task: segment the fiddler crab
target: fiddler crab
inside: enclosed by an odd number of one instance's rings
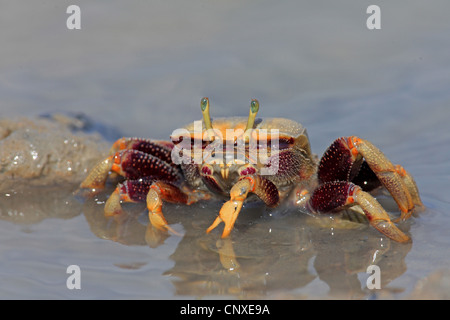
[[[159,230],[175,232],[168,224],[162,212],[163,202],[169,202],[189,205],[198,201],[210,199],[214,196],[230,197],[223,205],[216,219],[206,231],[208,233],[224,221],[223,238],[229,236],[246,199],[255,196],[269,207],[275,207],[287,199],[294,197],[297,206],[310,214],[331,213],[353,207],[366,216],[371,226],[388,237],[399,242],[406,242],[411,239],[396,227],[383,207],[369,192],[383,185],[390,193],[400,209],[401,214],[398,220],[404,220],[410,217],[413,210],[417,207],[423,206],[413,177],[401,165],[393,165],[385,155],[369,141],[354,136],[337,138],[326,151],[320,160],[312,154],[306,129],[294,120],[280,118],[256,119],[260,103],[255,99],[251,100],[249,117],[236,117],[211,119],[209,110],[210,106],[208,98],[203,98],[200,103],[203,119],[190,124],[184,128],[175,130],[171,136],[171,142],[134,138],[121,138],[114,143],[109,156],[94,167],[79,187],[92,195],[103,189],[110,173],[118,174],[125,178],[106,201],[104,210],[107,217],[122,213],[121,202],[146,202],[151,225]]]

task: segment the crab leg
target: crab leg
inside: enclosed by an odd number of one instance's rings
[[[115,153],[99,163],[94,167],[80,186],[81,189],[91,189],[92,192],[96,192],[104,188],[107,179],[110,171],[117,173],[126,178],[131,179],[137,179],[140,177],[152,176],[169,181],[177,181],[181,179],[181,175],[178,169],[157,157],[139,150],[129,149],[125,149]]]
[[[230,233],[241,210],[244,202],[250,192],[255,194],[269,206],[272,207],[277,205],[279,201],[279,192],[275,185],[269,180],[263,177],[255,175],[250,175],[243,177],[234,185],[230,191],[230,200],[225,203],[220,210],[219,215],[212,224],[206,231],[208,234],[222,222],[224,222],[225,226],[222,234],[222,238],[226,238]]]
[[[133,180],[127,180],[117,186],[115,190],[111,195],[106,202],[104,209],[106,216],[112,216],[117,215],[122,213],[121,202],[141,202],[145,201],[147,195],[154,180],[152,177],[143,178],[143,179]]]
[[[117,140],[113,145],[110,151],[110,155],[114,155],[118,152],[124,150],[135,150],[143,152],[149,154],[158,158],[170,164],[172,164],[171,152],[173,148],[173,143],[167,141],[153,140],[138,138],[125,138],[125,137]]]
[[[401,219],[407,218],[416,205],[422,205],[416,185],[412,177],[404,169],[399,166],[395,167],[382,152],[370,142],[351,135],[350,137],[337,139],[327,150],[321,160],[319,167],[319,179],[321,182],[342,181],[351,181],[356,176],[364,159],[370,168],[384,187],[389,191],[396,202],[401,211]]]
[[[332,212],[347,206],[359,205],[368,219],[370,224],[379,231],[388,237],[398,242],[407,242],[410,238],[397,228],[391,220],[386,212],[380,204],[368,193],[364,191],[358,186],[350,182],[342,181],[336,182],[327,182],[316,189],[313,193],[308,203],[311,210],[319,213]]]
[[[88,175],[85,179],[80,185],[80,189],[89,189],[90,194],[94,194],[103,189],[105,186],[106,181],[108,177],[109,172],[111,169],[115,159],[111,156],[100,162],[90,171]]]
[[[175,233],[168,225],[166,220],[162,212],[162,207],[163,201],[175,203],[180,203],[189,205],[200,200],[206,199],[210,196],[201,192],[189,190],[183,190],[168,182],[154,180],[151,176],[135,180],[128,180],[123,183],[118,185],[116,189],[108,199],[105,205],[105,216],[113,216],[122,213],[121,202],[141,202],[146,201],[149,212],[149,218],[152,225],[161,230],[169,230]]]
[[[158,181],[154,181],[151,185],[146,198],[147,206],[149,213],[149,219],[153,226],[160,230],[169,230],[176,234],[178,234],[168,226],[167,222],[162,213],[162,207],[163,201],[174,203],[180,203],[190,205],[201,200],[206,200],[210,198],[210,194],[197,190],[192,190],[188,188],[184,189],[176,186],[168,182]]]
[[[406,186],[412,198],[413,203],[418,206],[423,206],[418,190],[418,188],[415,182],[415,181],[409,172],[404,169],[401,165],[395,165],[395,169],[402,179]]]
[[[169,202],[177,203],[181,203],[188,204],[188,195],[184,193],[178,188],[170,183],[166,183],[161,181],[157,181],[152,183],[146,198],[150,221],[153,226],[160,230],[168,230],[176,234],[177,234],[168,224],[162,212],[162,208],[163,200]]]
[[[353,147],[363,156],[382,184],[386,187],[393,197],[401,211],[401,219],[407,219],[416,205],[422,205],[416,184],[410,174],[400,166],[394,166],[384,154],[376,147],[368,141],[360,139],[356,137],[351,137],[348,141],[353,143]]]
[[[152,176],[157,177],[160,179],[170,181],[177,181],[181,179],[181,175],[178,169],[175,168],[166,162],[155,156],[138,150],[127,150],[129,149],[117,152],[114,156],[114,163],[112,167],[113,171],[129,179],[137,179],[141,177]]]

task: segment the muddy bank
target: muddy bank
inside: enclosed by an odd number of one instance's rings
[[[51,116],[32,118],[0,119],[0,192],[6,193],[26,187],[35,186],[44,186],[80,183],[85,176],[88,170],[108,152],[111,143],[95,130],[95,125],[88,119],[82,116],[71,116],[56,114]]]

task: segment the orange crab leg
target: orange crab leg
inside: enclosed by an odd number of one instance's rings
[[[160,181],[152,182],[146,198],[148,211],[149,211],[149,218],[152,225],[156,228],[160,230],[168,230],[176,234],[177,234],[168,224],[162,212],[163,200],[168,202],[189,204],[189,197],[186,193],[182,192],[179,188],[169,183],[164,182]]]
[[[110,151],[110,155],[106,159],[101,161],[91,170],[86,178],[80,185],[80,189],[87,189],[90,194],[94,194],[103,189],[110,172],[118,174],[130,179],[134,179],[151,175],[165,179],[170,181],[174,181],[180,178],[178,170],[171,160],[171,151],[173,147],[172,143],[165,141],[158,141],[136,138],[121,138],[114,143]]]
[[[358,186],[350,182],[342,181],[328,182],[322,185],[315,190],[308,202],[310,209],[314,212],[322,213],[338,211],[345,207],[359,205],[368,219],[369,223],[380,232],[392,239],[399,242],[407,242],[410,238],[397,228],[391,220],[386,212],[380,204],[368,193],[364,191]]]
[[[111,195],[106,202],[104,210],[106,216],[113,216],[122,213],[121,202],[141,202],[145,201],[146,197],[151,185],[154,181],[154,177],[146,177],[136,180],[127,180],[117,186],[115,190]]]
[[[362,191],[360,187],[356,187],[353,191],[353,197],[354,203],[359,205],[363,210],[371,225],[380,232],[384,234],[388,237],[398,242],[406,242],[410,240],[410,238],[397,228],[391,220],[390,220],[388,215],[382,206],[378,202],[375,198],[372,197],[369,193]]]
[[[100,162],[90,171],[88,175],[85,179],[80,185],[80,189],[88,189],[91,194],[97,193],[105,187],[105,184],[108,177],[109,172],[112,168],[114,161],[113,155]]]
[[[223,221],[225,225],[221,238],[225,238],[229,235],[233,228],[236,220],[242,208],[244,202],[250,192],[255,194],[269,206],[273,207],[277,205],[279,201],[279,192],[275,185],[270,181],[260,176],[254,175],[250,175],[243,177],[234,185],[230,191],[230,200],[225,203],[220,210],[219,215],[212,224],[206,231],[208,233],[215,229]]]
[[[361,154],[382,184],[389,191],[399,207],[401,211],[401,219],[405,219],[409,217],[416,204],[420,205],[422,204],[418,195],[419,194],[415,183],[412,177],[400,166],[395,167],[382,152],[370,142],[356,137],[350,137],[348,140],[349,147],[353,150],[357,149],[357,153]]]
[[[182,176],[179,169],[157,157],[139,150],[129,149],[124,149],[126,150],[119,151],[100,162],[92,169],[85,180],[81,183],[80,188],[83,189],[91,189],[91,193],[97,192],[105,187],[105,184],[110,172],[111,171],[129,179],[136,179],[150,176],[169,181],[180,181]]]
[[[114,216],[122,213],[121,203],[126,202],[141,202],[146,201],[149,212],[149,218],[152,225],[160,230],[168,230],[177,233],[170,228],[162,212],[162,208],[163,200],[168,202],[185,204],[189,205],[198,201],[209,198],[209,194],[194,190],[184,190],[170,183],[156,180],[152,177],[146,177],[141,179],[131,180],[127,180],[123,183],[118,185],[115,190],[108,199],[105,205],[105,216]]]
[[[379,181],[391,194],[401,211],[401,219],[405,219],[409,217],[415,205],[422,206],[417,187],[412,177],[401,166],[394,166],[386,156],[376,147],[368,141],[354,136],[338,138],[327,150],[324,154],[319,165],[319,179],[321,183],[336,181],[353,181],[360,169],[364,161]]]
[[[411,195],[413,203],[419,207],[423,206],[418,190],[418,188],[415,182],[415,181],[409,172],[404,169],[401,165],[395,165],[395,169],[399,174],[405,184],[407,188],[407,189]]]

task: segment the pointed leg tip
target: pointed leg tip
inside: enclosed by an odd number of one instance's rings
[[[112,203],[107,201],[107,204],[105,204],[104,211],[105,218],[106,217],[110,217],[117,216],[123,213],[123,210],[120,204],[120,202],[118,203]]]
[[[411,238],[405,234],[392,223],[393,222],[380,220],[381,221],[376,221],[372,223],[371,223],[373,227],[377,229],[377,230],[393,240],[400,243],[405,243],[411,241]]]
[[[405,237],[397,240],[395,241],[402,243],[407,243],[412,241],[410,237],[406,236]]]
[[[109,211],[105,210],[104,212],[104,216],[110,218],[108,217],[112,217],[120,215],[123,213],[123,210],[119,210]]]
[[[165,227],[166,230],[172,234],[176,236],[181,237],[184,235],[180,233],[175,230],[167,224]]]
[[[397,242],[402,243],[407,243],[412,241],[411,238],[403,233],[399,234],[386,234],[389,238]]]
[[[122,213],[123,211],[121,205],[120,196],[120,192],[119,188],[115,188],[117,189],[112,193],[108,199],[105,204],[104,211],[106,217],[110,217],[118,215]]]
[[[219,225],[222,221],[222,220],[219,215],[219,217],[216,218],[214,222],[210,225],[211,226],[207,228],[206,233],[208,234]]]
[[[163,213],[154,213],[150,212],[149,215],[150,222],[153,227],[160,231],[167,232],[167,231],[173,234],[178,236],[182,236],[183,235],[176,231],[171,227],[170,227],[166,220],[162,214]]]

